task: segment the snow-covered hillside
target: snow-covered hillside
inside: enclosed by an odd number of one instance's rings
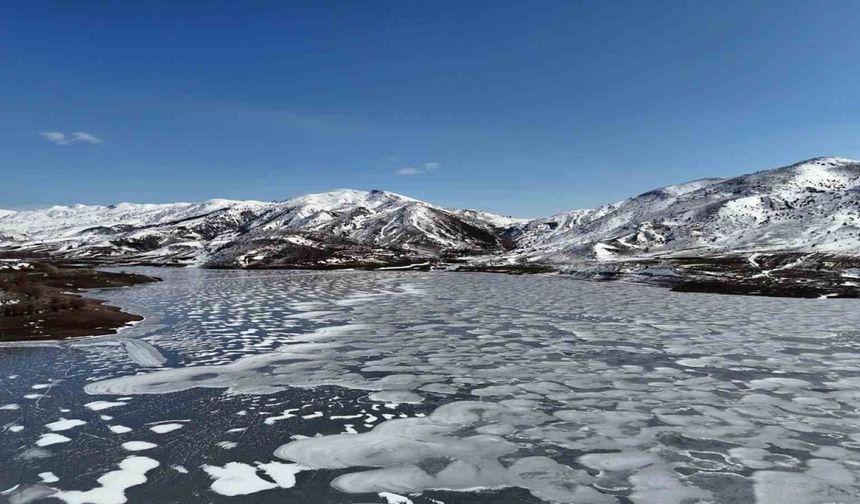
[[[281,202],[214,200],[198,204],[181,203],[152,205],[123,203],[106,207],[78,205],[0,214],[0,245],[4,248],[20,247],[32,252],[46,252],[76,259],[116,259],[168,264],[190,264],[203,266],[236,267],[297,264],[347,265],[356,261],[405,262],[448,254],[471,254],[492,252],[500,249],[505,218],[473,211],[448,210],[397,194],[381,191],[339,190],[325,193],[305,195]]]
[[[751,252],[823,252],[852,255],[860,254],[860,162],[830,157],[813,159],[786,167],[727,179],[704,179],[654,190],[629,199],[588,210],[577,210],[529,222],[516,233],[516,250],[507,256],[508,261],[556,264],[593,260],[608,261],[674,255],[708,255]]]
[[[832,157],[811,159],[791,166],[727,179],[703,179],[659,189],[594,209],[576,210],[529,222],[472,210],[451,210],[389,192],[344,190],[302,196],[281,202],[213,200],[204,203],[146,204],[124,203],[105,207],[79,205],[18,212],[0,211],[0,249],[25,253],[47,253],[71,259],[90,259],[220,267],[389,265],[472,257],[475,264],[539,264],[557,266],[593,262],[602,263],[653,258],[759,253],[812,252],[852,256],[860,254],[860,162]]]

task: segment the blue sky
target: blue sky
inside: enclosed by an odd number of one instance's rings
[[[860,158],[860,3],[847,1],[801,2],[634,1],[404,2],[224,2],[208,6],[201,2],[0,2],[0,208],[25,208],[75,203],[199,201],[215,197],[272,200],[334,188],[385,189],[455,207],[466,206],[527,217],[601,204],[665,185],[708,176],[729,176],[823,155]]]

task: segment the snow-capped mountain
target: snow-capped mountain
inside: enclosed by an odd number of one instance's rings
[[[687,255],[709,255],[750,252],[816,252],[853,255],[860,254],[860,161],[828,157],[812,159],[786,167],[725,179],[704,179],[654,190],[629,199],[587,210],[576,210],[529,222],[515,232],[516,250],[509,254],[508,260],[549,264],[562,264],[587,260],[608,261]]]
[[[305,195],[281,202],[213,200],[198,204],[181,203],[152,205],[124,203],[105,207],[79,205],[0,214],[0,247],[19,247],[31,252],[46,252],[67,258],[131,260],[164,264],[189,264],[214,267],[235,267],[289,265],[350,265],[357,261],[382,264],[408,262],[450,254],[462,255],[493,252],[501,249],[503,226],[512,220],[476,211],[449,210],[393,193],[381,191],[338,190],[326,193]]]
[[[0,211],[0,249],[24,254],[44,253],[68,259],[138,262],[223,267],[303,266],[308,267],[382,266],[468,258],[472,264],[538,264],[556,267],[586,262],[609,263],[643,259],[759,253],[824,253],[843,256],[860,256],[860,162],[833,157],[812,159],[790,166],[727,179],[703,179],[662,188],[594,209],[576,210],[530,221],[514,219],[472,210],[451,210],[389,192],[344,190],[302,196],[280,202],[213,200],[204,203],[146,204],[124,203],[105,207],[79,205],[18,212]]]

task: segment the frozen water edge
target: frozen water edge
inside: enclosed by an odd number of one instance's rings
[[[637,503],[694,501],[747,502],[782,495],[773,483],[782,475],[800,489],[814,483],[818,493],[854,501],[860,494],[856,475],[860,466],[857,381],[860,374],[856,303],[690,295],[640,287],[573,282],[563,278],[403,273],[269,274],[243,275],[206,273],[206,282],[166,282],[147,291],[148,301],[177,317],[170,332],[147,339],[154,346],[184,355],[185,365],[91,382],[87,393],[119,396],[176,392],[196,388],[215,388],[238,394],[273,394],[295,387],[311,389],[331,385],[366,391],[373,400],[419,399],[442,405],[425,418],[388,419],[367,432],[288,441],[275,454],[309,469],[352,469],[331,482],[339,491],[408,494],[432,489],[471,490],[517,486],[542,499],[564,502],[615,502],[620,494]],[[308,315],[301,326],[284,327],[284,306],[299,307]],[[314,414],[313,410],[289,413],[280,408],[263,424]]]

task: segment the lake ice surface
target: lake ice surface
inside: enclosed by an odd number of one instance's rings
[[[674,293],[663,289],[618,283],[587,283],[560,276],[344,271],[339,272],[142,270],[165,278],[165,283],[99,292],[98,296],[147,318],[117,335],[56,343],[0,346],[0,467],[0,499],[21,503],[53,498],[73,502],[368,502],[459,503],[474,502],[655,503],[797,503],[860,502],[860,307],[855,300],[803,300]]]

